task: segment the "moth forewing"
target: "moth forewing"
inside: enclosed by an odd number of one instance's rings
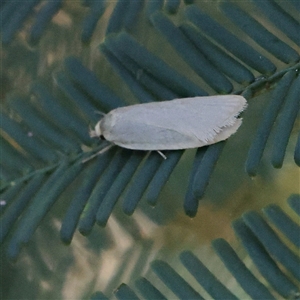
[[[247,103],[244,97],[236,95],[223,95],[221,96],[215,96],[184,98],[176,99],[168,101],[139,104],[118,108],[113,110],[103,117],[97,124],[94,131],[91,131],[90,136],[97,137],[103,136],[106,140],[124,148],[140,150],[176,150],[200,147],[218,142],[226,139],[237,131],[243,121],[237,117],[246,108]]]

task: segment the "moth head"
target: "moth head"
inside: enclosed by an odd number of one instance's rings
[[[94,129],[95,130],[90,130],[90,137],[93,137],[91,138],[96,137],[101,138],[102,134],[101,128],[100,123],[101,125],[101,119],[96,125]]]

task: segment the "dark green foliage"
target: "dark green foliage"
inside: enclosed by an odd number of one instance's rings
[[[293,282],[299,279],[300,262],[299,251],[297,255],[292,252],[289,244],[285,243],[271,227],[261,214],[252,211],[244,214],[243,217],[233,222],[233,227],[237,236],[256,267],[267,282],[263,283],[260,275],[254,273],[252,268],[247,267],[234,249],[226,240],[219,238],[212,241],[212,246],[215,252],[221,259],[225,267],[236,280],[242,289],[253,299],[278,299],[274,295],[275,290],[282,298],[288,298],[299,293],[299,289]],[[189,272],[213,299],[239,299],[235,294],[218,279],[218,274],[213,273],[206,266],[207,262],[201,260],[190,251],[183,251],[180,255],[180,260],[183,265]],[[204,299],[190,284],[191,278],[186,275],[182,275],[182,268],[178,272],[167,263],[161,260],[156,260],[151,263],[151,268],[155,274],[159,277],[172,293],[173,293],[180,299]],[[145,299],[167,299],[155,285],[151,284],[146,278],[142,277],[135,281],[135,285]],[[289,198],[289,202],[300,204],[299,195],[294,195]],[[293,230],[292,220],[286,215],[287,226],[284,228],[289,228]],[[284,213],[279,207],[271,214],[278,217]],[[270,211],[270,206],[262,211]],[[288,232],[287,237],[291,235]],[[283,227],[279,224],[279,228]]]
[[[110,298],[107,298],[104,294],[100,292],[97,292],[93,294],[90,299],[93,300],[107,300]]]
[[[212,38],[220,44],[238,58],[244,63],[248,65],[252,68],[263,74],[272,74],[276,69],[275,65],[268,59],[254,49],[249,45],[243,41],[239,39],[225,28],[219,24],[206,14],[200,11],[198,7],[194,5],[186,7],[186,15],[189,21],[193,22],[200,29],[207,35]]]
[[[271,228],[264,220],[260,215],[255,212],[249,212],[243,215],[244,221],[251,230],[258,238],[265,248],[270,254],[274,258],[284,266],[296,279],[300,280],[300,271],[299,267],[300,265],[300,261],[299,257],[292,252],[288,247],[284,245],[275,233]]]
[[[194,176],[192,185],[193,195],[195,199],[203,198],[202,197],[210,177],[214,169],[214,168],[224,146],[225,146],[225,142],[222,141],[222,142],[209,146],[205,152],[196,172]]]
[[[161,191],[185,151],[167,151],[165,160],[157,153],[149,153],[114,148],[86,163],[81,162],[92,154],[82,150],[88,147],[93,153],[107,146],[106,142],[93,140],[88,136],[89,125],[93,126],[101,117],[94,112],[100,110],[104,112],[134,102],[126,100],[105,81],[87,67],[86,57],[66,56],[58,72],[53,73],[55,84],[48,78],[40,78],[31,84],[29,91],[21,86],[22,94],[15,90],[1,104],[1,140],[1,226],[0,241],[10,258],[15,259],[23,245],[28,242],[41,222],[62,194],[67,199],[60,234],[63,243],[70,243],[77,227],[82,234],[90,234],[95,223],[104,227],[115,207],[117,219],[123,212],[131,216],[144,196],[149,205],[156,205]],[[282,166],[289,140],[299,112],[299,55],[293,45],[300,44],[299,22],[273,0],[252,2],[276,27],[269,26],[268,31],[251,10],[246,10],[240,2],[223,1],[214,16],[191,1],[118,1],[108,22],[105,41],[99,46],[101,59],[106,58],[106,67],[114,70],[119,77],[118,85],[126,84],[139,103],[212,94],[210,88],[220,93],[242,94],[251,106],[251,99],[256,93],[275,86],[270,103],[266,108],[248,154],[245,171],[253,177],[260,171],[259,165],[273,126],[274,134],[272,158],[267,157],[276,168]],[[299,247],[299,225],[277,206],[270,206],[264,210],[267,220],[252,211],[234,223],[234,228],[249,255],[267,283],[268,287],[248,269],[232,247],[225,240],[219,239],[213,242],[214,249],[245,292],[252,298],[274,299],[274,290],[282,297],[288,297],[297,292],[295,281],[299,280],[299,258],[278,236],[268,223],[270,221],[294,246]],[[33,17],[27,40],[37,47],[53,17],[63,5],[63,1],[47,1],[38,7],[39,1],[25,1],[17,5],[15,1],[1,2],[1,40],[7,49],[13,43],[20,44],[18,33],[24,26],[28,16]],[[183,206],[186,214],[191,217],[196,215],[199,204],[226,142],[198,149],[193,164]],[[182,252],[181,257],[182,264],[214,299],[225,297],[235,299],[235,295],[191,252]],[[174,294],[183,299],[202,298],[186,279],[165,262],[158,260],[153,262],[152,268]],[[88,45],[91,41],[98,21],[106,11],[107,1],[87,0],[82,2],[88,12],[82,21],[81,41]],[[187,64],[188,72],[182,72],[168,61],[168,53],[156,53],[135,34],[143,18],[150,22],[146,34],[151,42],[152,35],[161,38],[160,49],[174,49]],[[167,299],[162,292],[145,278],[136,280],[137,288],[145,299]],[[115,293],[116,298],[123,299],[138,297],[125,283]],[[138,238],[143,234],[134,228],[135,220],[122,221],[122,226]],[[296,213],[300,214],[299,195],[292,195],[288,201]],[[295,163],[300,166],[300,134],[293,154]],[[287,39],[283,41],[275,35],[278,29],[286,34]],[[164,13],[183,15],[180,23],[174,19],[177,15],[167,17]],[[107,299],[102,293],[95,293],[91,299]],[[115,206],[122,195],[122,211]],[[237,35],[235,29],[243,31],[246,35]],[[125,262],[119,269],[125,270],[127,266]],[[227,17],[234,23],[229,25]]]
[[[189,183],[186,194],[184,204],[184,209],[186,214],[191,217],[194,217],[198,209],[199,202],[197,198],[195,197],[194,190],[193,191],[195,177],[198,172],[199,175],[198,171],[201,165],[202,160],[208,148],[207,146],[204,147],[198,148],[194,159],[192,169],[190,173]],[[201,181],[203,182],[202,186],[207,184],[206,180]],[[199,176],[198,179],[200,179]]]
[[[246,170],[250,176],[256,176],[257,169],[264,150],[266,143],[271,131],[272,127],[281,108],[285,99],[285,97],[296,75],[296,71],[290,71],[284,75],[274,90],[272,96],[272,100],[269,105],[266,109],[260,125],[253,142],[251,146],[248,154],[248,158],[246,164]],[[278,147],[276,145],[274,148]]]
[[[2,122],[3,129],[8,133],[26,150],[35,157],[47,161],[53,161],[58,159],[57,154],[41,144],[45,143],[55,149],[63,150],[66,155],[76,155],[80,150],[80,143],[92,144],[86,133],[86,119],[98,119],[93,115],[94,107],[99,106],[106,111],[126,104],[98,79],[94,74],[82,65],[80,61],[72,56],[65,60],[65,72],[61,72],[56,75],[58,85],[66,95],[70,97],[69,101],[75,101],[78,107],[85,116],[85,120],[75,114],[71,114],[69,109],[50,93],[46,86],[37,82],[32,85],[31,92],[37,96],[37,101],[41,107],[36,108],[34,103],[17,97],[10,98],[10,105],[22,118],[30,130],[34,130],[34,139],[28,140],[28,134],[20,129],[17,123],[3,115]],[[107,38],[101,49],[118,72],[140,99],[151,101],[154,95],[161,99],[206,94],[200,88],[175,71],[126,33],[121,34]],[[173,153],[167,154],[171,157],[164,163],[156,154],[149,156],[157,161],[157,166],[148,158],[136,179],[128,190],[123,201],[123,208],[126,213],[132,214],[145,190],[149,186],[146,196],[150,204],[155,204],[159,193],[180,158],[180,152],[175,152],[173,161]],[[188,215],[193,216],[197,213],[198,199],[202,197],[220,153],[225,143],[220,143],[209,147],[200,163],[195,162],[196,168],[192,173],[185,203],[185,210]],[[81,231],[86,233],[90,231],[96,219],[101,224],[105,224],[119,196],[129,182],[140,159],[132,158],[137,164],[128,163],[129,173],[123,179],[120,175],[119,188],[106,193],[113,198],[105,197],[104,206],[95,198],[96,209],[93,204],[81,219],[80,224]],[[280,158],[274,160],[276,166],[281,165],[284,156],[285,150],[297,110],[296,104],[297,82],[296,81],[289,97],[291,104],[287,102],[278,127],[281,131],[277,134],[279,138],[285,137],[285,143],[280,143],[280,149],[276,145],[274,155],[280,152]],[[267,130],[272,125],[281,105],[281,95],[287,93],[286,88],[297,73],[291,69],[279,83],[274,93],[276,97],[276,105],[270,104],[271,116],[262,120],[269,125],[262,124],[262,129]],[[76,212],[72,217],[68,212],[68,222],[64,224],[63,228],[68,228],[68,234],[63,234],[63,240],[70,240],[85,204],[94,202],[88,199],[75,201]],[[257,136],[261,139],[256,141],[259,152],[249,153],[247,170],[251,176],[255,174],[263,150],[265,146],[267,135],[259,132]],[[155,25],[166,34],[175,30],[187,46],[189,42],[176,27],[160,13],[156,12],[151,19]],[[223,29],[224,36],[218,35],[221,40],[227,35],[232,38],[231,43],[238,45],[242,42],[231,35],[196,7],[191,6],[186,9],[187,14],[196,22],[193,16],[201,13],[220,33]],[[219,49],[214,52],[214,58],[221,56],[219,60],[213,60],[216,67],[223,57],[228,57],[227,67],[233,60],[213,44],[206,39],[208,47],[204,49],[204,55],[209,58],[210,49]],[[236,62],[235,80],[239,82],[252,82],[250,73]],[[199,45],[194,28],[189,25],[184,25],[180,28],[193,42]],[[251,85],[251,91],[260,88],[267,82],[263,80]],[[227,12],[239,13],[238,8],[223,4]],[[191,53],[186,53],[187,57],[198,51],[190,44]],[[97,189],[90,184],[89,191],[97,194]],[[210,82],[221,87],[219,83],[213,82],[216,76],[212,75]],[[63,129],[68,135],[58,132],[58,128]],[[24,165],[23,170],[33,170],[28,166]],[[15,160],[11,159],[8,167],[12,166]],[[113,182],[106,184],[99,182],[105,186],[111,186]],[[55,114],[55,125],[51,119]],[[87,231],[85,221],[90,224]],[[290,119],[290,113],[294,113],[294,117]],[[93,217],[89,217],[88,211],[92,213]],[[253,57],[245,50],[249,58]],[[178,48],[180,54],[184,49]],[[139,75],[141,69],[146,70]],[[230,44],[229,50],[234,50]],[[150,172],[147,167],[152,167]],[[223,70],[227,68],[225,63]],[[238,53],[232,52],[239,57]],[[146,171],[144,176],[143,167]]]
[[[180,259],[182,263],[185,267],[193,276],[204,289],[215,299],[233,299],[237,300],[238,298],[231,293],[205,266],[194,254],[189,251],[185,251],[180,254]]]
[[[300,248],[300,241],[299,236],[300,226],[296,222],[289,218],[289,217],[279,206],[275,205],[270,205],[265,208],[264,209],[263,211],[266,216],[279,230],[283,232],[286,237],[299,248]]]
[[[26,18],[33,12],[33,8],[41,1],[39,0],[29,0],[19,3],[21,2],[10,1],[10,3],[5,4],[1,11],[2,22],[1,22],[2,44],[9,44],[12,40],[17,32],[22,26]]]
[[[90,2],[90,10],[89,12],[83,21],[82,28],[82,32],[81,39],[83,43],[88,43],[91,41],[93,33],[94,33],[98,21],[104,13],[106,8],[106,0],[95,0]]]
[[[219,47],[208,39],[198,30],[193,26],[187,23],[180,25],[179,27],[183,32],[194,44],[199,50],[198,52],[202,52],[205,57],[217,68],[223,73],[237,82],[243,84],[247,84],[251,83],[254,79],[253,74],[243,65],[225,52]]]
[[[30,160],[34,159],[37,160],[47,161],[51,161],[56,159],[57,155],[47,148],[47,145],[42,141],[37,138],[31,139],[33,138],[28,138],[28,134],[20,124],[7,116],[3,111],[1,114],[1,125],[3,130],[14,140],[26,151],[26,154],[32,157]]]
[[[267,0],[263,1],[257,0],[253,0],[254,3],[275,26],[283,32],[292,40],[298,45],[300,45],[300,38],[299,33],[300,25],[299,20],[295,19],[289,14],[273,0]]]
[[[275,299],[265,286],[260,282],[246,266],[243,261],[239,258],[237,254],[227,241],[223,239],[217,239],[212,242],[212,247],[213,245],[215,251],[220,257],[226,267],[235,278],[247,294],[249,294],[252,298]]]
[[[11,204],[9,203],[7,204],[8,206],[5,211],[1,217],[1,229],[0,242],[2,243],[4,239],[10,230],[12,226],[16,221],[27,205],[31,200],[34,195],[38,190],[43,182],[45,178],[45,174],[41,173],[31,179],[22,190],[22,191],[18,193],[18,197]],[[10,195],[3,195],[5,200],[5,197],[12,198]],[[12,187],[9,191],[13,191]]]
[[[273,258],[261,242],[256,234],[246,225],[242,219],[238,219],[233,223],[233,227],[237,235],[240,239],[252,260],[259,270],[263,277],[267,280],[274,290],[284,297],[288,297],[292,291],[296,291],[297,287],[283,272],[276,263],[275,258]],[[290,258],[292,259],[287,258],[290,263],[293,263],[294,257]],[[268,245],[268,247],[277,246],[273,243]],[[267,238],[271,238],[268,232]],[[266,239],[264,237],[264,242]]]
[[[137,98],[141,103],[146,102],[151,102],[155,100],[153,95],[144,87],[143,87],[141,83],[137,81],[134,75],[134,70],[127,69],[124,65],[124,61],[122,59],[119,54],[114,54],[110,51],[108,49],[105,44],[101,44],[100,49],[101,51],[114,69],[118,74],[126,83],[132,92]],[[166,91],[166,93],[170,93],[171,95],[168,94],[168,97],[172,97],[172,93],[168,91]],[[149,82],[145,85],[149,87]],[[152,79],[146,78],[150,81]],[[153,82],[152,80],[152,84],[156,84]],[[157,83],[156,86],[158,85]]]
[[[139,278],[135,283],[136,286],[145,299],[149,300],[153,299],[162,300],[166,300],[167,298],[154,286],[145,278],[141,277],[143,278]]]
[[[100,180],[96,183],[88,201],[86,208],[83,212],[82,216],[78,225],[80,232],[85,235],[89,233],[92,229],[92,228],[96,221],[96,215],[99,208],[107,192],[111,186],[120,170],[126,163],[130,156],[131,151],[124,149],[118,149],[103,173]]]
[[[157,261],[152,262],[151,267],[156,274],[173,293],[180,299],[203,299],[189,284],[189,283],[184,280],[170,265],[165,262],[160,260],[155,260]]]
[[[139,299],[136,295],[131,289],[130,287],[129,287],[125,284],[121,284],[115,292],[114,294],[117,299],[122,300],[139,300]]]
[[[299,215],[300,215],[300,195],[298,194],[293,194],[293,196],[292,194],[288,200],[288,203],[295,212]]]
[[[162,158],[157,152],[151,152],[146,161],[138,171],[128,189],[123,199],[122,207],[124,212],[129,215],[133,214],[134,211],[143,194],[156,172],[160,166],[164,163]]]
[[[295,62],[299,60],[299,54],[293,49],[274,35],[264,28],[264,26],[259,23],[247,13],[229,2],[222,2],[221,8],[230,19],[253,39],[265,49],[279,59],[286,63],[290,63]]]
[[[108,25],[107,24],[106,35],[107,35],[121,31],[124,25],[124,19],[125,13],[123,12],[127,10],[129,5],[129,1],[126,1],[118,0],[114,9],[111,15]]]
[[[52,0],[50,1],[49,1],[41,8],[36,17],[35,23],[32,26],[29,33],[29,42],[32,44],[37,44],[42,36],[48,24],[54,15],[61,9],[63,0]]]
[[[70,57],[65,60],[65,64],[66,72],[73,82],[74,85],[78,86],[87,94],[93,99],[94,103],[100,104],[102,108],[108,111],[112,109],[118,107],[126,105],[121,99],[115,95],[113,91],[112,91],[97,79],[96,75],[81,64],[81,63],[78,59],[73,57]]]
[[[286,97],[286,101],[279,117],[275,128],[274,139],[274,145],[272,155],[272,163],[274,167],[279,168],[282,166],[289,138],[298,114],[300,107],[299,95],[300,89],[300,76],[298,76],[293,82],[290,88]]]
[[[68,97],[70,101],[72,101],[73,105],[79,108],[80,108],[82,114],[84,114],[87,118],[87,116],[90,118],[91,122],[95,123],[99,120],[99,116],[95,114],[96,108],[90,101],[89,97],[82,91],[78,89],[66,75],[62,72],[57,74],[55,79],[56,79],[57,84],[63,93]]]
[[[135,68],[133,71],[139,81],[143,76],[144,71],[151,79],[152,75],[156,80],[164,85],[178,96],[183,97],[206,95],[206,92],[202,91],[200,88],[185,77],[178,73],[162,60],[158,57],[151,53],[144,47],[136,41],[133,37],[126,33],[121,33],[114,37],[107,38],[105,41],[105,46],[114,54],[118,55],[120,51],[123,55],[122,60],[125,64],[129,63],[130,67]],[[142,71],[142,74],[138,74],[138,72]],[[134,61],[133,65],[130,61]],[[167,98],[166,100],[171,100]]]
[[[294,160],[297,165],[300,166],[300,133],[299,133],[296,146],[295,149],[294,156]]]
[[[105,226],[110,215],[116,203],[123,191],[129,183],[130,179],[133,177],[136,170],[141,162],[145,156],[145,154],[141,152],[133,152],[131,156],[127,161],[121,172],[119,174],[115,179],[109,190],[104,197],[104,198],[98,209],[96,219],[97,223],[101,226]]]
[[[165,7],[165,9],[168,13],[173,14],[177,13],[180,5],[180,0],[166,0]]]
[[[159,195],[164,185],[165,185],[176,165],[179,161],[184,151],[182,150],[178,150],[176,151],[167,151],[165,154],[167,158],[166,162],[161,163],[159,167],[156,171],[149,184],[146,191],[146,199],[150,205],[156,205],[158,198]]]
[[[194,47],[184,35],[164,14],[160,12],[157,12],[151,16],[151,21],[155,28],[161,32],[161,33],[176,50],[197,74],[207,82],[216,92],[226,94],[230,93],[232,90],[232,85],[228,79],[220,72],[203,56],[201,52],[194,48]]]
[[[146,13],[149,19],[151,16],[151,15],[157,11],[161,10],[163,8],[164,0],[160,0],[156,1],[147,1]]]
[[[20,246],[28,242],[39,224],[46,214],[57,200],[58,200],[59,196],[65,189],[75,178],[84,166],[80,163],[75,164],[68,168],[68,163],[64,162],[56,169],[41,187],[41,188],[36,191],[35,195],[31,201],[29,206],[18,222],[18,227],[9,243],[8,250],[8,256],[14,260],[20,251]]]

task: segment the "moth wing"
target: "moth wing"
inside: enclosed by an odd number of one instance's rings
[[[125,148],[131,149],[144,150],[167,150],[184,149],[191,148],[200,147],[198,139],[185,134],[183,134],[175,130],[166,128],[162,128],[155,125],[151,125],[130,120],[124,120],[114,127],[107,139],[115,144]]]
[[[180,116],[175,122],[176,129],[184,128],[184,131],[194,135],[201,141],[208,142],[215,140],[216,136],[223,131],[227,128],[228,129],[238,122],[240,125],[240,120],[238,121],[236,117],[238,116],[240,112],[244,110],[246,106],[246,101],[243,97],[234,95],[226,95],[222,96],[198,97],[174,100],[174,107],[170,108],[169,113],[171,114]],[[227,138],[229,134],[225,134],[225,138]],[[178,107],[179,111],[176,111]],[[219,136],[223,138],[223,135]]]
[[[237,114],[244,109],[246,105],[246,100],[240,96],[229,95],[225,96],[199,97],[178,99],[162,102],[157,102],[130,106],[113,110],[110,114],[114,117],[113,126],[107,130],[109,133],[106,138],[114,143],[123,147],[133,149],[150,150],[182,149],[199,147],[217,142],[225,139],[235,132],[242,122],[236,119]]]

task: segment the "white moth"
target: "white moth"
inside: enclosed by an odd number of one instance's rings
[[[215,96],[184,98],[160,102],[154,102],[142,104],[137,104],[112,110],[107,114],[96,124],[95,129],[90,132],[90,137],[104,137],[107,141],[124,148],[140,150],[169,150],[195,148],[215,143],[226,139],[237,131],[243,120],[236,117],[247,107],[247,103],[244,97],[236,95],[223,95],[221,96]]]

